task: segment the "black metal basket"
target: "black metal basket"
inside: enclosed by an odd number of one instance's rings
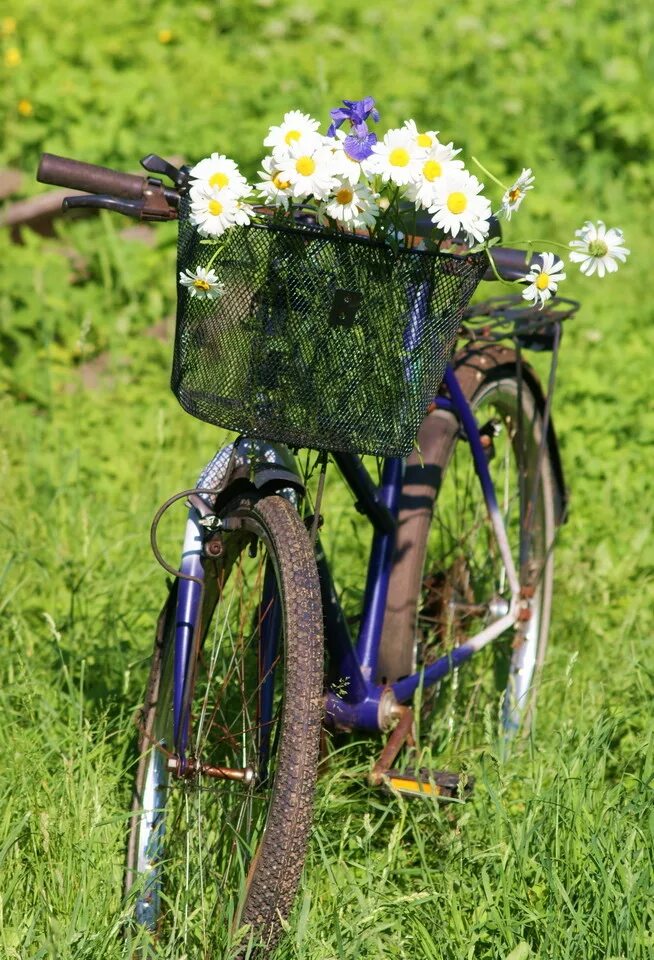
[[[463,310],[487,267],[485,253],[463,257],[412,250],[395,250],[386,244],[355,235],[331,232],[315,226],[268,223],[233,227],[222,235],[220,252],[204,243],[189,221],[187,200],[180,208],[178,272],[211,264],[224,288],[218,300],[198,299],[179,283],[177,323],[171,387],[184,409],[199,419],[251,436],[299,447],[402,457],[410,452],[427,407],[437,391],[454,345]]]

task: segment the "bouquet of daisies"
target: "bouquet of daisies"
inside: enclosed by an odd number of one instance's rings
[[[397,244],[409,233],[419,211],[428,211],[434,228],[426,247],[436,249],[449,239],[473,249],[489,249],[498,241],[490,239],[492,215],[509,221],[535,183],[532,171],[526,167],[511,185],[503,184],[476,161],[477,167],[503,192],[495,210],[482,182],[466,168],[453,142],[443,143],[435,130],[420,131],[413,120],[407,120],[402,127],[388,130],[381,139],[370,127],[380,119],[372,96],[357,101],[343,100],[343,105],[331,111],[332,122],[325,136],[319,132],[319,122],[297,110],[288,112],[279,125],[272,126],[263,142],[270,152],[262,159],[259,183],[249,185],[233,160],[218,152],[202,160],[190,170],[190,221],[205,240],[216,243],[216,257],[221,249],[221,236],[234,227],[271,215],[280,218],[311,217],[317,224],[340,231],[365,232],[374,238]],[[613,273],[628,254],[621,230],[597,223],[586,222],[569,245],[569,257],[587,275]],[[541,307],[556,293],[559,283],[565,279],[564,264],[553,252],[545,252],[519,283],[524,283],[523,298]],[[216,299],[221,294],[221,285],[209,262],[208,266],[184,270],[179,280],[194,297]]]

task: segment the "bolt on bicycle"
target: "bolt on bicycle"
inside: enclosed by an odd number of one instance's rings
[[[495,247],[491,271],[485,254],[457,254],[408,262],[394,293],[405,317],[399,345],[365,319],[389,281],[385,251],[361,238],[344,238],[333,256],[320,229],[304,222],[295,229],[244,227],[221,253],[222,274],[231,286],[231,309],[181,300],[172,383],[184,408],[208,420],[207,404],[242,403],[242,430],[212,457],[194,487],[176,494],[159,509],[152,527],[153,548],[173,580],[159,618],[148,686],[139,719],[139,757],[127,848],[126,893],[142,939],[205,955],[239,955],[276,944],[295,897],[309,840],[322,728],[388,735],[370,775],[371,784],[419,798],[462,798],[469,786],[454,773],[420,767],[412,703],[442,706],[445,725],[468,722],[474,711],[490,708],[507,736],[528,722],[549,633],[555,534],[566,514],[566,491],[551,411],[562,325],[578,304],[555,297],[539,312],[512,296],[466,306],[480,279],[524,277],[525,252]],[[91,193],[66,199],[65,206],[103,208],[146,220],[180,220],[179,266],[209,258],[187,230],[186,173],[151,154],[142,163],[148,172],[167,176],[174,185],[44,154],[37,179]],[[328,462],[335,464],[373,535],[362,603],[354,618],[344,607],[321,542],[321,504]],[[412,452],[385,413],[410,369],[436,358],[441,365],[441,387],[430,397],[402,396]],[[180,565],[161,558],[156,537],[159,520],[180,499],[189,506]],[[425,327],[434,281],[431,270],[439,270],[455,294],[436,306],[440,318],[450,309],[451,335]],[[524,353],[534,349],[550,356],[550,372],[544,388]],[[218,356],[235,345],[241,361],[219,378],[211,375]],[[323,303],[324,327],[298,325],[285,337],[287,318],[311,315]],[[348,371],[350,337],[362,347],[366,373]],[[366,257],[373,284],[363,298],[352,279]],[[299,370],[313,384],[309,408],[294,393]],[[300,448],[315,449],[313,488],[297,454]],[[378,483],[361,456],[383,452]],[[290,411],[282,430],[271,395],[285,398]],[[348,445],[332,424],[342,413],[355,440]]]

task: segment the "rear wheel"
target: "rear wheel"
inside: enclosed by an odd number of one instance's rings
[[[173,732],[174,639],[178,613],[175,587],[162,613],[142,719],[141,755],[135,787],[127,863],[127,885],[137,920],[173,956],[221,957],[238,942],[273,945],[295,897],[308,843],[318,759],[323,684],[322,621],[316,566],[304,527],[290,504],[279,496],[263,498],[242,497],[232,502],[221,515],[225,528],[221,559],[206,564],[202,639],[194,665],[187,725],[177,736],[187,742],[180,765]],[[247,924],[249,932],[237,934]]]
[[[437,749],[477,746],[489,727],[507,732],[529,725],[539,671],[544,659],[549,629],[553,574],[552,547],[560,508],[551,449],[547,443],[539,463],[542,422],[539,398],[530,376],[520,376],[514,352],[495,346],[474,351],[473,359],[461,364],[456,373],[477,419],[524,600],[525,618],[518,629],[508,630],[433,688],[423,691],[422,700],[432,716],[432,738]],[[452,414],[436,412],[426,419],[421,432],[422,462],[409,463],[400,519],[400,539],[389,601],[388,629],[404,640],[393,648],[385,632],[386,659],[381,660],[391,679],[442,657],[509,612],[511,590],[469,446]]]

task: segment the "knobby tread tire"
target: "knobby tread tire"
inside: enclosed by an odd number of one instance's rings
[[[313,802],[317,773],[323,705],[323,626],[319,584],[314,556],[306,530],[291,504],[280,497],[268,497],[258,502],[255,509],[263,521],[277,553],[286,619],[286,675],[279,759],[267,825],[257,856],[257,863],[243,912],[243,920],[259,929],[269,948],[278,938],[282,928],[279,914],[285,918],[290,911],[301,876],[313,817]]]
[[[282,921],[290,912],[301,877],[312,823],[323,708],[323,622],[319,582],[313,550],[305,527],[291,503],[282,497],[274,495],[263,497],[242,495],[229,502],[220,514],[224,518],[235,512],[251,514],[267,535],[277,568],[284,616],[285,650],[284,694],[277,766],[264,833],[254,858],[241,918],[241,924],[250,924],[258,942],[265,944],[266,954],[278,941],[282,932]],[[151,732],[160,692],[160,679],[167,646],[175,636],[167,619],[175,616],[175,592],[173,588],[159,619],[151,670],[140,725],[143,733],[139,747],[141,755],[134,791],[132,827],[129,841],[126,886],[128,890],[135,877],[137,816],[142,806],[143,787],[147,769],[147,754],[152,748]],[[208,629],[208,617],[203,617],[204,630]]]

